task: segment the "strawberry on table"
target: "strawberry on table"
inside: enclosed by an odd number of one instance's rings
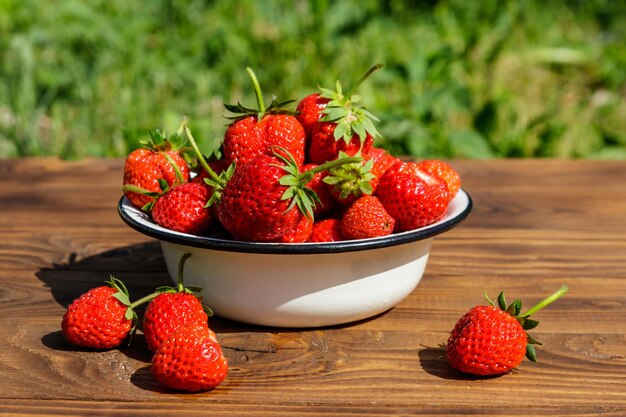
[[[346,211],[341,220],[341,235],[346,239],[363,239],[377,237],[386,236],[392,233],[394,229],[395,221],[389,214],[376,196],[365,195],[356,200]]]
[[[568,286],[562,286],[559,290],[530,309],[526,313],[521,314],[521,301],[517,300],[507,305],[504,294],[500,293],[497,303],[487,298],[489,306],[476,306],[459,319],[449,337],[447,344],[447,358],[453,368],[464,373],[481,376],[496,375],[507,372],[519,365],[526,355],[531,361],[536,361],[536,353],[533,345],[539,343],[525,332],[535,327],[540,323],[528,317],[565,294],[568,290]]]
[[[150,139],[142,141],[143,147],[135,150],[128,155],[125,162],[123,182],[123,192],[133,205],[138,208],[150,208],[149,204],[162,192],[162,183],[165,182],[169,186],[189,181],[189,167],[182,155],[184,140],[181,128],[179,131],[167,138],[165,134],[159,130],[152,131]]]
[[[228,361],[224,356],[220,345],[214,332],[205,325],[188,325],[180,328],[159,346],[153,357],[151,364],[151,371],[157,381],[170,389],[191,392],[207,391],[216,387],[222,383],[228,374]]]
[[[380,179],[376,192],[377,196],[387,211],[396,221],[396,231],[400,232],[415,229],[436,222],[444,216],[449,204],[449,193],[447,185],[444,180],[439,177],[428,174],[420,169],[416,162],[401,162],[390,167]]]
[[[127,289],[119,279],[111,277],[107,284],[92,289],[83,294],[69,305],[63,317],[61,326],[64,337],[71,343],[81,347],[104,350],[119,346],[131,333],[134,329],[136,318],[135,307],[150,298],[144,298],[134,303],[131,303]]]
[[[271,146],[278,146],[288,150],[300,166],[304,165],[306,135],[304,129],[292,111],[284,107],[295,100],[289,100],[281,102],[273,100],[267,108],[264,102],[259,84],[255,74],[251,69],[247,67],[247,72],[251,78],[256,95],[258,109],[248,108],[240,104],[235,105],[227,104],[225,108],[236,115],[228,118],[235,121],[230,124],[225,133],[223,145],[224,157],[228,164],[234,163],[238,166],[248,162],[258,155],[267,153]]]
[[[178,282],[176,287],[161,287],[157,290],[159,294],[150,302],[144,314],[142,328],[149,349],[152,353],[179,328],[190,325],[199,325],[208,326],[208,316],[206,312],[207,308],[203,305],[195,293],[197,289],[183,286],[183,274],[185,262],[192,255],[187,253],[180,258],[178,269]]]

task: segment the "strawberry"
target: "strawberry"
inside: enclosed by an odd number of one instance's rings
[[[312,217],[307,216],[303,215],[300,221],[294,229],[280,237],[276,242],[283,243],[299,243],[306,242],[309,238],[311,234],[314,222]]]
[[[453,368],[464,373],[482,376],[502,374],[516,368],[526,355],[531,361],[536,361],[536,354],[533,344],[539,344],[536,340],[527,334],[526,330],[534,328],[540,323],[529,318],[529,316],[557,299],[567,292],[568,286],[562,286],[559,290],[533,307],[525,313],[521,314],[521,300],[516,300],[508,306],[502,292],[498,297],[497,304],[488,298],[489,306],[475,306],[458,320],[449,337],[447,344],[447,358]]]
[[[209,187],[203,183],[190,182],[174,186],[155,201],[151,211],[153,220],[159,225],[172,230],[184,233],[193,234],[200,234],[207,230],[211,224],[212,220],[211,210],[207,207],[207,203],[210,197]]]
[[[205,325],[198,324],[181,327],[159,346],[153,357],[151,364],[151,370],[153,375],[158,382],[171,389],[192,392],[206,391],[215,388],[224,381],[228,372],[228,362],[222,352],[221,347],[214,332]]]
[[[226,186],[217,207],[217,216],[222,225],[238,240],[251,241],[275,241],[293,230],[300,221],[303,213],[298,210],[289,210],[291,201],[281,198],[287,188],[280,183],[280,179],[285,176],[286,172],[279,157],[268,155],[260,155],[236,169],[231,179]]]
[[[341,231],[341,235],[346,239],[361,239],[386,236],[392,233],[394,229],[395,221],[385,209],[377,197],[373,196],[365,195],[356,200],[346,211],[343,216],[340,223]]]
[[[134,323],[136,315],[133,309],[138,303],[131,304],[127,289],[121,281],[112,277],[106,284],[92,289],[83,294],[69,305],[62,319],[62,333],[69,342],[75,345],[87,348],[100,349],[109,349],[119,346],[129,335],[134,328]]]
[[[336,218],[328,218],[322,220],[316,221],[313,225],[312,231],[308,241],[311,242],[331,242],[344,240],[341,234],[341,220]]]
[[[123,184],[123,192],[129,200],[135,207],[150,210],[153,199],[162,193],[162,182],[169,186],[189,181],[189,168],[182,154],[184,139],[180,130],[169,138],[160,130],[152,131],[150,140],[142,141],[143,147],[135,150],[128,155],[125,161]]]
[[[360,158],[347,158],[330,162],[301,173],[297,163],[287,150],[275,147],[272,155],[261,155],[236,169],[232,177],[225,187],[217,208],[217,216],[221,223],[237,240],[269,242],[279,240],[284,235],[293,231],[300,222],[303,215],[313,218],[313,207],[318,200],[316,195],[305,186],[315,174],[344,163],[360,161]],[[299,210],[291,210],[297,206]]]
[[[307,136],[310,138],[312,126],[323,116],[322,112],[325,108],[330,99],[323,97],[318,93],[313,93],[303,98],[298,104],[296,109],[297,113],[296,117],[303,127]]]
[[[292,100],[278,102],[274,99],[266,109],[258,81],[252,69],[247,68],[248,73],[252,80],[257,99],[258,109],[247,108],[240,104],[235,105],[225,104],[226,109],[236,115],[227,118],[235,121],[226,130],[223,144],[224,158],[229,164],[234,163],[238,166],[242,165],[257,156],[268,152],[271,146],[278,146],[286,149],[293,155],[299,166],[303,166],[305,155],[305,147],[306,135],[304,129],[292,112],[283,107],[294,101]]]
[[[425,160],[418,163],[418,167],[423,171],[429,174],[438,176],[443,179],[447,183],[449,191],[450,199],[454,198],[461,186],[460,175],[453,167],[446,162],[441,160]]]
[[[389,167],[390,167],[399,162],[403,162],[400,159],[390,154],[385,150],[381,148],[373,147],[369,150],[368,157],[373,160],[373,166],[371,171],[379,180]]]
[[[369,149],[373,144],[374,138],[370,133],[363,136],[358,135],[342,136],[336,137],[339,131],[337,123],[331,122],[319,121],[311,128],[311,140],[308,149],[309,158],[313,163],[320,164],[334,159],[338,157],[339,152],[343,152],[351,156],[355,155],[360,152],[363,156],[367,155]]]
[[[208,316],[203,305],[195,294],[196,289],[185,287],[183,283],[183,274],[185,262],[192,254],[186,253],[181,258],[178,268],[178,284],[176,288],[170,287],[161,287],[157,290],[159,294],[149,303],[144,315],[142,329],[149,349],[152,353],[179,328],[190,325],[202,325],[207,326]]]
[[[400,232],[419,228],[435,222],[443,217],[447,209],[449,201],[449,192],[445,181],[438,177],[430,175],[420,170],[416,162],[401,162],[390,167],[380,179],[376,192],[377,196],[387,211],[396,221],[396,231]]]
[[[372,121],[379,121],[376,117],[359,104],[362,97],[348,93],[344,94],[341,84],[337,81],[335,90],[320,88],[321,92],[320,97],[329,100],[322,111],[323,115],[311,128],[310,141],[308,148],[308,155],[312,163],[320,164],[337,158],[340,151],[352,156],[358,153],[364,157],[366,157],[378,133]],[[355,89],[370,75],[383,65],[375,65],[356,82]]]

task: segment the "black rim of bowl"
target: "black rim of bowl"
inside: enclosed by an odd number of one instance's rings
[[[336,253],[367,250],[400,245],[430,238],[453,228],[465,219],[472,209],[473,204],[470,195],[463,191],[467,198],[467,205],[455,216],[422,228],[381,237],[357,240],[321,243],[265,243],[238,241],[218,238],[192,235],[169,231],[152,223],[147,214],[144,215],[148,226],[138,221],[129,214],[127,206],[131,207],[130,203],[123,195],[118,204],[118,212],[123,221],[132,228],[146,235],[159,240],[171,243],[199,248],[236,252],[266,254],[307,254]]]

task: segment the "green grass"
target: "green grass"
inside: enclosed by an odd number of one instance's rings
[[[513,157],[626,158],[626,2],[608,0],[552,1],[370,1],[364,0],[319,1],[219,0],[211,1],[153,0],[142,2],[123,0],[0,0],[0,157],[54,154],[66,159],[93,156],[125,156],[156,126],[174,130],[183,115],[190,117],[192,130],[205,151],[218,146],[227,122],[222,104],[239,101],[251,106],[256,101],[244,67],[253,67],[267,97],[299,98],[316,91],[318,85],[332,87],[337,79],[347,86],[375,63],[385,64],[359,90],[367,107],[380,118],[381,145],[395,152],[420,157]]]

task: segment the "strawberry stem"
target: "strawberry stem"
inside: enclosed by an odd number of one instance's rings
[[[160,292],[154,292],[137,300],[130,305],[129,307],[131,310],[140,305],[150,301],[160,294]]]
[[[352,88],[350,88],[346,94],[349,98],[351,92],[355,90],[373,73],[384,66],[384,65],[379,63],[374,65],[365,73],[360,77]]]
[[[182,128],[194,151],[200,163],[203,168],[211,177],[216,183],[223,187],[226,185],[226,182],[218,175],[215,172],[208,164],[200,151],[194,138],[188,126],[188,119],[184,117]]]
[[[362,157],[361,157],[353,156],[355,157],[345,157],[336,159],[317,166],[306,171],[300,175],[305,176],[312,178],[316,174],[323,171],[331,169],[335,167],[345,165],[351,163],[355,163],[363,161]]]
[[[520,317],[527,317],[545,307],[555,301],[566,293],[569,289],[568,285],[563,285],[554,293],[538,303]]]
[[[183,278],[184,266],[186,261],[191,255],[192,254],[187,252],[182,255],[180,261],[179,260],[177,279],[177,288],[178,292],[182,292],[184,289]]]
[[[162,154],[175,171],[176,179],[177,179],[176,184],[181,184],[185,182],[185,180],[179,166],[176,163],[172,158],[167,152],[163,152]]]
[[[158,192],[154,192],[138,186],[131,184],[126,184],[122,186],[122,191],[125,192],[134,192],[143,194],[149,196],[158,196],[159,194]]]
[[[256,76],[254,72],[250,67],[246,67],[246,70],[251,79],[255,93],[257,102],[259,109],[258,120],[260,121],[263,117],[266,110],[266,107],[263,99],[261,90],[260,85]]]

